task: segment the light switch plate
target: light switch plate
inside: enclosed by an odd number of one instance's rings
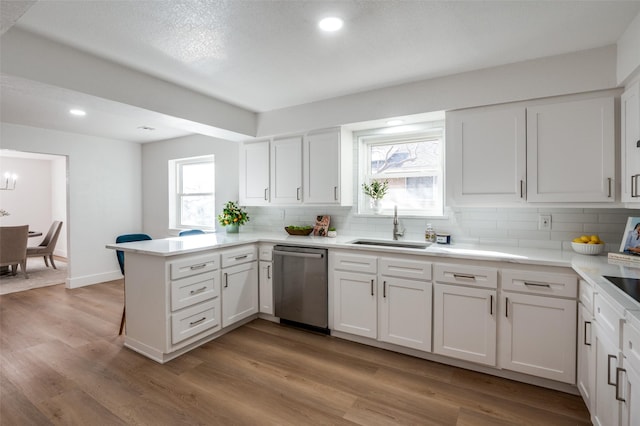
[[[551,230],[551,222],[552,220],[551,215],[541,215],[543,214],[539,215],[538,229],[541,230]]]

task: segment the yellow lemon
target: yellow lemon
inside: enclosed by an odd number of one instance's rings
[[[593,241],[590,241],[586,244],[598,244],[600,243],[595,241],[591,240]]]
[[[572,240],[575,243],[583,243],[582,239],[579,237],[576,238]]]
[[[597,235],[592,235],[590,238],[590,240],[596,242],[596,243],[600,241],[599,236]]]
[[[583,235],[579,238],[581,239],[583,243],[587,243],[592,239],[589,236]]]

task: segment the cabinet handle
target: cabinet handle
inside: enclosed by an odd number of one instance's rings
[[[269,187],[265,188],[264,193],[264,200],[267,201],[268,201],[268,192],[269,188],[267,188]]]
[[[509,300],[507,296],[505,299],[505,317],[508,318],[508,312],[509,304]]]
[[[190,270],[196,270],[204,268],[206,265],[206,263],[202,263],[204,264],[194,265],[190,266]]]
[[[638,193],[638,178],[640,175],[636,174],[631,176],[631,197],[636,198],[640,196]]]
[[[608,355],[607,366],[608,371],[607,372],[607,383],[612,386],[617,386],[617,384],[612,382],[611,379],[611,359],[617,360],[617,357],[614,355]]]
[[[267,265],[267,278],[270,279],[271,279],[271,265]]]
[[[338,200],[337,191],[337,186],[334,186],[334,200],[336,201]]]
[[[192,290],[190,291],[190,295],[192,295],[200,293],[206,290],[208,288],[205,286],[196,290]]]
[[[523,191],[524,185],[524,180],[520,180],[520,198],[524,198],[524,189]]]
[[[248,255],[240,255],[242,256],[237,256],[236,255],[235,260],[239,260],[244,259],[248,257]]]
[[[619,395],[620,389],[620,384],[621,382],[620,377],[620,373],[622,372],[626,373],[626,370],[622,368],[618,367],[616,369],[616,377],[615,392],[615,396],[616,400],[623,402],[627,401]]]
[[[608,180],[608,198],[611,198],[612,194],[612,178],[607,178]]]
[[[372,278],[371,283],[371,296],[374,296],[374,281]]]
[[[224,280],[225,282],[224,287],[227,288],[228,286],[228,273],[224,273]]]
[[[524,285],[526,286],[543,287],[547,288],[551,288],[551,285],[547,283],[538,283],[526,282],[525,280]]]
[[[386,281],[383,281],[383,298],[386,298]]]
[[[202,322],[206,320],[206,317],[202,317],[202,318],[196,321],[190,322],[189,325],[192,326],[193,326]]]
[[[453,276],[454,278],[459,279],[469,279],[475,281],[476,279],[475,275],[465,274],[458,274],[454,273]]]
[[[302,199],[300,197],[301,187],[298,187],[296,190],[296,196],[297,200],[298,200]]]
[[[490,298],[490,315],[493,316],[493,296],[491,293]]]
[[[587,326],[588,324],[590,329],[591,325],[591,322],[589,321],[584,321],[584,335],[583,342],[584,340],[584,345],[589,346],[591,346],[590,338],[588,343],[587,341],[587,335],[588,337],[587,330]]]

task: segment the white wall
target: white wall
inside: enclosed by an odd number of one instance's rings
[[[216,212],[220,212],[224,203],[229,200],[238,201],[239,170],[239,145],[235,143],[200,135],[194,135],[159,142],[143,144],[142,149],[142,184],[144,189],[143,200],[143,214],[144,232],[155,238],[162,238],[177,234],[177,230],[169,230],[168,165],[169,160],[214,154],[216,181],[215,193]]]
[[[638,14],[622,35],[617,44],[617,81],[620,85],[629,83],[633,79],[640,77],[640,14]]]
[[[69,206],[67,222],[68,226],[69,272],[68,287],[76,287],[121,278],[114,251],[104,248],[105,244],[114,242],[117,235],[137,231],[142,228],[141,167],[141,149],[139,144],[115,140],[4,123],[0,123],[0,137],[3,149],[62,155],[68,156],[68,172]]]

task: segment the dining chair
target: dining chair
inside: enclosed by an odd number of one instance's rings
[[[122,243],[139,241],[152,240],[151,236],[143,233],[139,233],[135,234],[127,234],[119,235],[116,239],[116,243]],[[124,252],[120,250],[116,250],[116,255],[121,272],[125,277],[125,261]],[[119,331],[119,335],[122,335],[124,328],[126,320],[126,303],[123,307],[123,311]],[[125,278],[125,286],[126,284],[126,276]]]
[[[6,226],[0,227],[0,266],[6,266],[11,268],[11,275],[16,275],[17,271],[17,266],[20,265],[25,279],[29,277],[26,268],[28,232],[29,225],[21,226]]]
[[[194,235],[204,234],[205,232],[199,229],[192,229],[190,230],[184,230],[179,232],[179,236],[183,236]]]
[[[57,269],[56,264],[55,266],[53,255],[62,226],[63,222],[61,221],[54,221],[50,227],[45,237],[39,245],[34,247],[27,247],[27,257],[35,257],[42,256],[44,259],[46,267],[49,267],[49,260],[53,269]]]

